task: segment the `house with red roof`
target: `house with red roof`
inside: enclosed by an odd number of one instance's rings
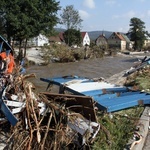
[[[82,40],[82,46],[84,46],[88,45],[89,47],[90,43],[90,39],[88,33],[89,32],[81,32]]]
[[[64,40],[63,33],[61,32],[53,36],[50,36],[49,39],[50,44],[51,43],[55,43],[60,44],[64,43]]]
[[[54,36],[51,36],[49,39],[50,43],[56,43],[60,44],[65,43],[64,36],[63,37],[63,32],[60,32],[60,33]],[[81,32],[82,41],[81,45],[82,43],[82,46],[86,46],[85,45],[89,46],[90,44],[90,40],[89,36],[87,32]]]
[[[126,50],[126,40],[120,32],[113,32],[110,37],[109,37],[107,41],[108,41],[109,48],[118,48],[120,50]]]

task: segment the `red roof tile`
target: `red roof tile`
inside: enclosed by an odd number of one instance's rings
[[[121,40],[126,41],[122,35],[122,34],[118,32],[114,32],[117,37]]]
[[[81,32],[82,39],[83,39],[86,33],[87,32]]]

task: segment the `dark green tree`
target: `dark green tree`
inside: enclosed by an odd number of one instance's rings
[[[3,21],[1,17],[0,20],[0,34],[2,34],[4,32],[3,27]]]
[[[130,26],[131,28],[129,30],[128,34],[130,35],[131,41],[134,41],[134,50],[141,50],[143,48],[144,42],[146,38],[145,23],[138,18],[134,18],[136,17],[132,18],[131,18],[130,22]]]
[[[63,37],[64,35],[64,39],[66,43],[68,43],[69,46],[75,45],[79,46],[81,43],[82,39],[81,35],[80,30],[73,29],[69,29],[65,31]]]
[[[11,39],[18,40],[20,43],[20,47],[22,43],[24,40],[27,44],[27,40],[36,36],[40,34],[41,33],[45,34],[49,34],[53,31],[53,27],[57,24],[58,20],[57,15],[57,11],[61,8],[59,7],[59,3],[54,0],[14,0],[1,0],[0,7],[0,17],[3,21],[3,26],[4,32],[2,33],[7,35],[8,42],[12,41],[11,40]],[[25,50],[26,48],[26,43],[25,45]]]

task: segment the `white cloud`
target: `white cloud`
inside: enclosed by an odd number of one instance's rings
[[[104,2],[108,5],[114,5],[116,2],[116,0],[107,0]]]
[[[124,14],[119,15],[115,15],[112,17],[113,19],[124,18],[131,18],[135,17],[136,13],[137,12],[131,11],[128,12]]]
[[[95,8],[95,4],[94,0],[84,0],[83,3],[84,6],[90,8],[91,9]]]
[[[79,10],[79,13],[82,19],[88,19],[90,16],[87,12],[83,10]]]

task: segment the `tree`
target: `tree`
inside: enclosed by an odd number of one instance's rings
[[[80,31],[75,29],[69,29],[65,31],[63,37],[64,35],[64,39],[66,43],[68,43],[69,46],[75,45],[79,45],[78,46],[81,44],[82,39]],[[68,40],[69,38],[69,42]]]
[[[69,28],[70,29],[76,29],[81,26],[81,22],[84,20],[81,19],[78,11],[74,9],[73,5],[68,5],[70,6],[66,6],[65,10],[64,8],[61,15],[61,23],[65,25],[68,31]]]
[[[146,38],[145,23],[138,18],[134,18],[136,17],[132,18],[131,17],[130,24],[131,28],[129,30],[128,34],[130,35],[131,41],[134,41],[134,50],[141,50],[144,44],[144,42]]]
[[[68,45],[72,45],[73,43],[71,36],[72,37],[77,37],[77,35],[70,35],[78,32],[74,31],[80,29],[81,25],[81,23],[83,20],[81,19],[78,11],[74,9],[73,5],[68,5],[70,6],[66,6],[65,10],[64,8],[62,13],[61,16],[61,23],[65,25],[67,29],[66,33],[65,34],[65,40]],[[74,43],[78,44],[75,42],[74,42]],[[80,42],[80,39],[79,40]]]
[[[59,6],[59,2],[55,2],[55,0],[23,0],[25,1],[17,0],[10,0],[4,1],[6,0],[1,0],[0,7],[0,17],[3,21],[3,26],[4,30],[3,34],[7,35],[8,42],[10,42],[11,38],[16,40],[17,39],[20,43],[20,48],[18,49],[21,49],[21,43],[26,40],[26,44],[29,38],[32,38],[42,33],[50,34],[53,29],[53,27],[57,24],[58,20],[57,16],[57,12],[60,8]],[[26,50],[26,45],[25,48]]]

